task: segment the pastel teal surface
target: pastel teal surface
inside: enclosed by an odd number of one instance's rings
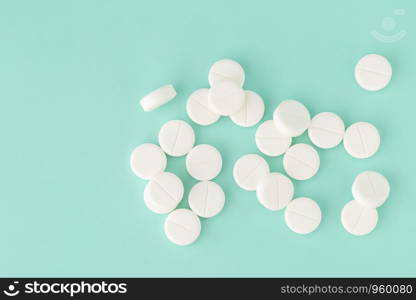
[[[0,1],[0,8],[0,238],[0,276],[416,276],[415,120],[416,20],[416,1],[262,1],[219,1],[97,1]],[[129,167],[129,155],[137,145],[147,142],[157,143],[158,129],[169,119],[182,119],[191,122],[185,111],[187,97],[196,89],[208,86],[207,75],[211,64],[221,58],[234,58],[244,66],[246,73],[245,88],[258,92],[265,100],[266,112],[263,120],[270,119],[277,104],[284,99],[298,99],[308,107],[312,115],[324,111],[331,111],[340,115],[347,125],[359,121],[371,121],[379,130],[383,142],[376,156],[364,160],[354,159],[346,153],[342,145],[330,150],[320,150],[321,168],[315,178],[302,182],[295,182],[295,195],[311,197],[319,203],[323,216],[321,225],[313,234],[303,236],[291,232],[284,223],[284,211],[270,212],[261,206],[253,193],[239,189],[232,178],[232,165],[242,154],[259,153],[254,142],[255,128],[240,128],[224,117],[212,126],[202,127],[192,123],[198,143],[209,143],[218,148],[223,156],[223,170],[215,180],[223,187],[227,197],[224,211],[215,218],[202,220],[202,234],[195,244],[187,247],[176,246],[168,241],[163,232],[164,216],[152,213],[143,205],[142,194],[146,182],[134,176]],[[343,228],[340,221],[341,208],[352,199],[351,184],[358,173],[371,169],[383,173],[391,182],[391,196],[379,210],[379,224],[370,235],[362,237],[351,236]],[[359,58],[368,53],[383,54],[390,60],[394,71],[390,86],[379,92],[368,92],[360,88],[353,79],[354,67]],[[140,97],[169,82],[177,88],[178,95],[172,102],[150,113],[143,112],[139,105]],[[385,43],[376,39],[369,33],[374,29],[383,32],[382,19],[390,16],[398,23],[394,31],[406,30],[407,35],[393,43]],[[184,182],[186,193],[180,207],[188,207],[186,196],[195,181],[185,171],[185,158],[168,159],[168,170],[177,174]],[[284,172],[280,158],[267,158],[273,171]],[[293,142],[310,142],[305,133]],[[404,9],[405,14],[394,14],[395,9]]]

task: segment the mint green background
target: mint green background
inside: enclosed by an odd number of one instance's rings
[[[260,1],[178,1],[0,1],[0,276],[416,276],[416,259],[415,139],[416,1]],[[280,101],[289,98],[301,100],[313,115],[324,110],[339,113],[347,125],[357,121],[368,121],[378,126],[382,139],[380,151],[370,159],[360,160],[350,157],[341,146],[327,151],[320,150],[321,168],[316,177],[304,182],[295,182],[296,195],[314,198],[322,208],[323,220],[317,231],[305,236],[295,234],[286,227],[282,211],[270,212],[259,205],[254,193],[238,189],[232,178],[232,167],[237,158],[248,153],[259,153],[254,142],[255,128],[239,128],[226,117],[208,128],[193,124],[198,143],[208,143],[217,147],[223,155],[223,170],[215,180],[224,188],[227,197],[225,209],[215,218],[202,220],[202,233],[196,244],[179,248],[168,241],[163,232],[164,216],[154,214],[147,210],[142,200],[142,192],[146,182],[134,176],[129,168],[129,154],[135,146],[145,142],[157,143],[158,129],[171,118],[190,121],[185,111],[187,96],[196,89],[207,86],[207,70],[216,60],[227,57],[237,59],[246,69],[246,88],[256,91],[264,98],[266,106],[265,120],[271,118],[273,110]],[[356,238],[345,231],[340,222],[340,210],[352,197],[350,189],[355,175],[367,169],[379,170],[388,178],[392,187],[391,197],[379,210],[379,224],[372,234]],[[394,74],[390,85],[382,91],[373,93],[362,90],[354,81],[353,70],[358,59],[367,53],[378,53],[386,56],[392,63]],[[387,44],[375,40],[369,33],[372,29],[380,29],[382,17],[392,16],[395,8],[405,8],[406,15],[395,17],[399,28],[407,30],[407,36],[399,42]],[[174,84],[178,92],[177,98],[156,111],[144,113],[139,106],[139,99],[152,90],[168,83]],[[182,177],[187,193],[195,181],[187,174],[183,158],[169,158],[167,169]],[[267,159],[273,171],[283,171],[280,157]],[[294,142],[310,142],[304,135]],[[187,207],[186,196],[180,206]]]

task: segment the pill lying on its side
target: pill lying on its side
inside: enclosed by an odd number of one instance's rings
[[[142,107],[144,111],[148,112],[153,110],[165,104],[171,100],[175,97],[177,93],[173,86],[174,85],[166,85],[148,94],[141,99],[140,104]]]

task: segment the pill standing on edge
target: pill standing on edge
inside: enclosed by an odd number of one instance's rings
[[[284,169],[288,175],[295,179],[300,180],[306,180],[312,177],[316,174],[319,169],[320,165],[320,158],[318,153],[312,146],[305,144],[295,144],[288,149],[284,155],[283,160],[283,165]]]
[[[172,173],[168,172],[163,172],[156,175],[148,182],[145,188],[145,202],[149,209],[157,213],[167,213],[171,211],[176,208],[176,207],[182,199],[184,192],[184,187],[182,182],[179,177]]]
[[[313,232],[319,226],[322,217],[320,208],[318,204],[313,200],[309,198],[303,197],[290,201],[286,208],[285,213],[285,221],[288,227],[293,231],[300,234],[307,234]]]
[[[303,104],[298,101],[294,100],[285,100],[280,103],[275,110],[273,114],[273,119],[278,129],[285,135],[289,137],[295,137],[300,135],[309,127],[310,123],[310,115],[308,110]]]
[[[221,116],[215,112],[210,103],[209,98],[209,89],[203,88],[195,91],[190,95],[188,99],[186,108],[188,115],[191,119],[191,120],[200,125],[206,126],[215,123]]]
[[[275,124],[273,120],[268,120],[263,123],[257,128],[255,136],[255,141],[258,148],[263,154],[270,156],[278,156],[286,152],[292,142],[292,138],[284,135],[279,131]]]
[[[269,173],[261,178],[257,186],[256,192],[257,198],[262,205],[268,209],[274,211],[282,209],[287,206],[293,197],[294,191],[294,187],[292,181],[287,177],[282,174],[278,173]]]
[[[358,62],[355,68],[355,78],[358,84],[364,89],[371,91],[377,91],[382,89],[387,86],[391,79],[392,75],[392,69],[391,65],[387,59],[383,56],[376,54],[370,54],[361,58]]]
[[[162,127],[159,132],[159,143],[162,149],[168,154],[175,157],[182,156],[188,153],[192,148],[195,142],[195,136],[194,132],[192,128],[187,122],[180,120],[172,120],[165,123]]]
[[[170,213],[167,217],[165,221],[164,227],[165,233],[168,239],[173,243],[178,245],[183,246],[191,244],[199,237],[201,230],[201,223],[198,217],[195,213],[190,210],[186,209],[177,209]]]
[[[153,110],[159,107],[173,99],[176,95],[176,91],[172,85],[166,85],[148,94],[141,99],[140,103],[144,111],[148,112]]]
[[[337,115],[333,113],[329,112],[323,112],[314,116],[308,129],[308,135],[310,139],[314,145],[320,148],[327,149],[335,147],[340,144],[344,136],[345,128],[344,123],[341,118]]]
[[[260,179],[264,176],[270,171],[269,166],[265,160],[261,156],[254,154],[247,154],[238,159],[234,165],[233,170],[233,176],[235,181],[241,188],[245,190],[252,191],[256,190],[258,184]]]
[[[233,81],[219,81],[212,86],[209,91],[209,100],[215,112],[220,115],[225,116],[229,116],[238,112],[243,106],[245,99],[245,94],[244,90],[240,87]]]
[[[390,187],[389,183],[385,177],[381,174],[377,172],[373,171],[366,171],[359,174],[355,179],[352,186],[352,192],[354,199],[362,205],[374,208],[381,206],[385,202],[389,195],[390,191]]]
[[[373,231],[377,224],[378,220],[378,211],[374,208],[368,207],[360,205],[356,200],[352,200],[345,205],[342,210],[341,215],[341,222],[346,231],[354,235],[360,236],[365,235]]]
[[[219,151],[214,147],[210,145],[205,144],[201,144],[194,147],[188,154],[186,158],[186,168],[189,174],[194,178],[201,181],[210,180],[216,177],[220,172],[222,168],[222,157]]]
[[[229,80],[233,81],[242,88],[245,80],[245,74],[244,70],[241,65],[237,62],[233,60],[229,59],[224,59],[220,60],[213,64],[209,71],[208,77],[209,83],[212,87],[216,83],[220,81],[224,81]]]
[[[167,163],[166,155],[160,147],[154,144],[147,143],[139,146],[132,151],[130,158],[130,164],[131,168],[135,175],[143,179],[150,179],[156,174],[164,171],[166,167]]]
[[[201,217],[208,218],[215,216],[221,212],[224,206],[225,200],[225,195],[223,190],[220,185],[214,182],[210,181],[203,181],[198,183],[192,187],[189,193],[188,200],[190,207],[194,213]]]
[[[380,145],[380,136],[378,130],[371,124],[367,122],[357,122],[348,127],[345,133],[344,138],[344,147],[348,153],[352,156],[356,158],[366,158],[370,157],[375,154],[378,150]]]
[[[239,126],[244,127],[249,127],[253,126],[259,122],[263,118],[265,108],[264,103],[261,97],[256,93],[252,91],[245,91],[245,96],[244,103],[241,109],[236,113],[231,115],[230,117],[233,122]]]

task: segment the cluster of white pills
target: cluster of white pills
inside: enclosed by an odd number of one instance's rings
[[[341,217],[342,224],[348,232],[354,235],[364,235],[369,233],[376,227],[378,220],[378,214],[376,208],[382,205],[388,197],[390,192],[390,187],[389,183],[385,177],[379,173],[374,171],[366,171],[359,174],[355,179],[352,186],[352,192],[354,200],[347,203],[342,210]]]
[[[263,117],[265,107],[262,98],[256,93],[252,91],[246,91],[242,88],[245,81],[245,73],[240,64],[233,60],[225,59],[217,62],[209,69],[208,80],[211,88],[206,88],[198,89],[189,96],[186,108],[189,116],[195,123],[206,126],[215,123],[222,116],[229,116],[234,123],[243,127],[251,127],[258,123]]]
[[[195,132],[189,124],[181,120],[171,120],[164,124],[159,132],[159,143],[160,147],[154,144],[143,144],[134,149],[130,158],[131,169],[140,178],[149,180],[144,191],[144,202],[151,211],[160,214],[169,214],[165,222],[165,232],[170,241],[179,245],[187,245],[193,243],[198,237],[201,231],[200,217],[208,218],[217,215],[223,208],[225,201],[225,196],[223,190],[217,183],[210,181],[220,173],[222,166],[222,158],[220,152],[213,146],[203,144],[195,146]],[[192,187],[188,198],[190,209],[176,209],[184,194],[184,187],[180,178],[173,173],[165,172],[167,161],[166,154],[176,157],[187,155],[186,160],[186,168],[189,174],[200,182]]]
[[[259,203],[267,209],[274,211],[285,209],[284,219],[287,225],[294,233],[305,234],[312,232],[319,226],[322,216],[320,207],[314,200],[304,197],[293,199],[295,191],[291,178],[297,180],[307,180],[314,176],[320,168],[320,158],[316,149],[311,145],[300,143],[292,145],[292,139],[301,135],[306,131],[312,144],[321,149],[329,149],[337,146],[342,142],[347,153],[356,158],[368,158],[376,153],[380,145],[380,136],[378,131],[371,123],[359,122],[350,125],[346,130],[343,120],[337,115],[331,112],[322,112],[312,118],[307,108],[297,100],[284,100],[276,107],[272,120],[266,120],[256,129],[255,142],[259,151],[268,156],[275,157],[283,155],[283,167],[287,175],[271,171],[268,163],[258,154],[247,154],[237,160],[233,169],[233,177],[238,186],[247,191],[255,191]],[[221,186],[212,181],[222,170],[222,157],[219,151],[213,146],[202,144],[195,146],[195,135],[191,125],[181,120],[171,120],[163,125],[159,133],[159,146],[152,144],[142,144],[132,151],[130,162],[132,171],[141,178],[149,181],[144,190],[144,202],[151,211],[161,214],[168,214],[165,223],[165,232],[169,240],[178,245],[187,245],[193,243],[198,237],[201,231],[201,223],[199,217],[208,218],[216,215],[224,208],[225,196]],[[234,60],[224,59],[213,64],[209,71],[208,78],[210,87],[197,90],[189,96],[186,107],[189,117],[197,124],[206,126],[215,123],[222,116],[229,116],[234,123],[243,127],[255,126],[263,117],[265,108],[263,100],[256,92],[244,91],[245,73],[241,65]],[[384,203],[390,192],[389,183],[383,175],[373,171],[367,171],[358,175],[352,186],[353,200],[345,205],[341,214],[342,226],[353,235],[363,235],[372,231],[377,224],[378,216],[376,208]],[[391,65],[382,55],[370,54],[360,60],[355,69],[355,77],[358,84],[369,91],[376,91],[385,87],[390,81],[392,74]],[[176,209],[184,194],[184,187],[180,178],[173,173],[165,172],[167,161],[166,154],[177,157],[186,155],[186,169],[191,176],[200,181],[191,188],[188,198],[190,209]],[[176,92],[172,85],[162,87],[147,95],[140,102],[144,111],[150,111],[168,102],[176,96]]]

